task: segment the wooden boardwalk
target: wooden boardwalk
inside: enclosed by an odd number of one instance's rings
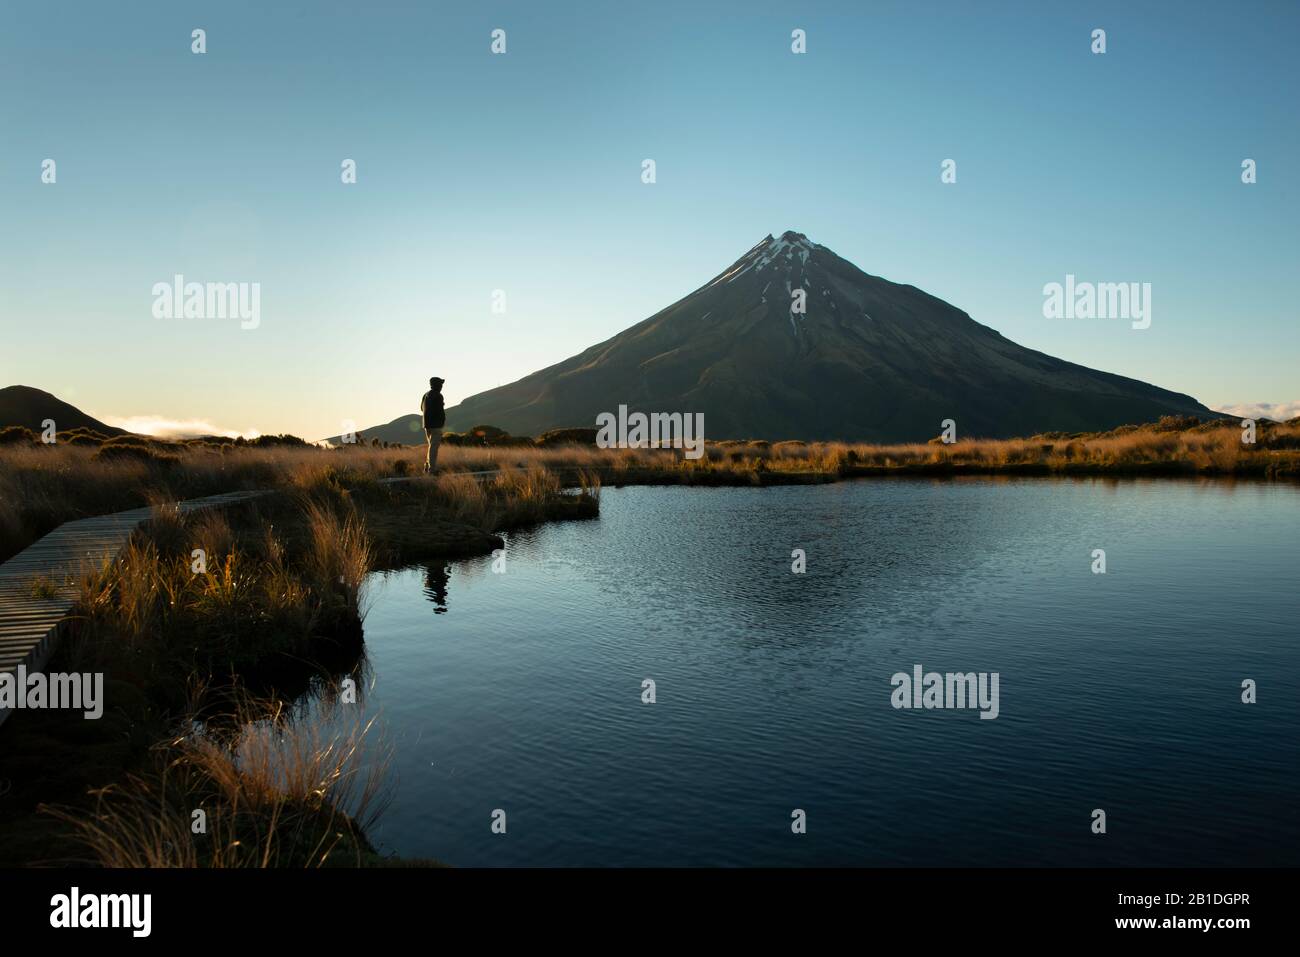
[[[76,601],[81,575],[117,558],[132,534],[154,511],[145,507],[65,523],[0,566],[0,673],[15,671],[21,665],[30,673],[42,669],[48,662]],[[223,494],[176,503],[183,513],[224,506],[267,494],[264,490]],[[40,597],[36,590],[38,583],[43,590],[54,592],[51,597]],[[9,709],[0,709],[0,725],[8,717]]]

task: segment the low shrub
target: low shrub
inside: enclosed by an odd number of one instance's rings
[[[8,445],[31,444],[37,442],[37,435],[24,426],[8,426],[0,430],[0,446]]]
[[[537,437],[535,443],[538,447],[546,448],[564,445],[570,445],[595,446],[598,430],[594,428],[563,428],[546,431]]]

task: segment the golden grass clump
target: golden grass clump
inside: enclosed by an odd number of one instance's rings
[[[364,525],[357,514],[349,509],[345,514],[311,499],[304,506],[311,546],[307,553],[305,566],[310,580],[320,589],[333,588],[343,595],[348,607],[359,612],[362,589],[366,576],[374,565],[374,548]]]
[[[321,707],[313,717],[286,715],[283,704],[240,699],[234,710],[217,721],[190,719],[187,732],[156,747],[152,767],[118,785],[96,790],[94,807],[88,811],[46,806],[43,810],[67,824],[94,864],[108,868],[183,867],[242,868],[356,866],[376,856],[364,834],[382,810],[388,794],[385,785],[392,749],[375,738],[374,721],[344,716],[342,706]]]
[[[185,514],[168,507],[155,508],[154,519],[133,536],[115,559],[87,572],[80,583],[77,629],[84,642],[109,651],[131,651],[142,654],[138,665],[162,674],[207,673],[213,669],[238,672],[279,656],[305,657],[318,633],[356,632],[362,616],[362,587],[374,563],[374,547],[355,511],[306,499],[300,505],[304,541],[291,562],[284,542],[269,525],[257,535],[241,540],[232,532],[227,516],[215,511]]]

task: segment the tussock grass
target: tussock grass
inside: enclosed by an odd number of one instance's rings
[[[488,530],[495,521],[495,511],[483,484],[475,477],[462,472],[452,472],[439,475],[435,478],[430,497],[444,508],[453,520]]]
[[[318,590],[329,588],[342,599],[344,609],[360,618],[361,594],[365,579],[374,564],[374,550],[367,531],[354,510],[344,512],[313,500],[305,503],[304,512],[310,537],[310,544],[304,565],[307,580]],[[276,573],[287,574],[282,547],[273,552],[273,565]]]
[[[288,716],[282,703],[242,699],[221,721],[190,719],[186,732],[155,747],[151,766],[120,784],[96,790],[90,810],[46,806],[42,810],[68,825],[93,864],[113,868],[203,867],[238,868],[357,866],[376,856],[364,833],[382,810],[388,794],[385,782],[393,752],[384,742],[375,740],[374,722],[346,717],[339,708],[326,709],[309,718]],[[203,811],[206,832],[194,834],[194,811]]]
[[[355,511],[307,498],[298,504],[306,534],[294,556],[272,526],[260,526],[260,535],[239,537],[232,531],[228,515],[216,511],[182,514],[172,506],[156,505],[152,519],[133,537],[117,558],[89,571],[80,582],[77,637],[106,654],[132,654],[131,668],[144,668],[157,677],[252,670],[275,658],[309,659],[317,635],[359,632],[364,579],[373,564],[373,546]]]

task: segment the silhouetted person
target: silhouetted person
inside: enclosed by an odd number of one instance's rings
[[[428,445],[425,473],[430,473],[435,470],[437,457],[445,421],[444,401],[441,391],[445,379],[434,377],[430,379],[430,390],[425,393],[421,401],[421,410],[423,418],[423,425]]]

